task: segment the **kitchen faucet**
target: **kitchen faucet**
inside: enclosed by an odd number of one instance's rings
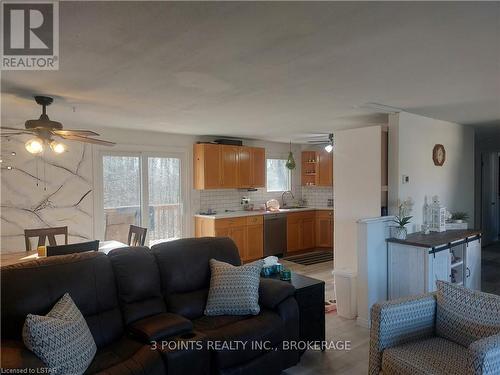
[[[286,194],[291,196],[292,200],[294,200],[294,196],[292,192],[290,190],[288,191],[284,191],[282,194],[282,206],[285,207],[287,206],[285,199],[285,196]]]

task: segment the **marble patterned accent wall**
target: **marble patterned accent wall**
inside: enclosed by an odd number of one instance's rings
[[[1,146],[2,161],[1,166],[1,252],[23,251],[25,247],[24,238],[24,229],[45,227],[68,226],[69,234],[69,242],[79,242],[92,239],[93,193],[92,150],[91,146],[76,142],[66,142],[69,151],[59,155],[47,150],[42,157],[36,157],[28,153],[24,147],[24,143],[30,138],[25,136],[17,136],[6,139],[2,137]],[[13,170],[8,170],[7,166],[12,166]],[[16,155],[12,156],[13,151]]]

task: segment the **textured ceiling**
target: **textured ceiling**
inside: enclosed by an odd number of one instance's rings
[[[111,127],[154,130],[174,133],[227,135],[283,141],[305,139],[308,135],[386,121],[386,116],[364,105],[371,102],[384,104],[427,116],[467,124],[482,124],[487,128],[500,126],[500,2],[424,2],[313,2],[211,2],[60,2],[60,71],[2,71],[2,125],[21,126],[25,120],[39,116],[39,108],[31,98],[33,93],[47,93],[56,97],[55,104],[49,108],[49,115],[69,128]]]

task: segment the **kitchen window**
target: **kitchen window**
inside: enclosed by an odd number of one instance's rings
[[[279,192],[291,190],[291,172],[286,166],[287,159],[267,159],[266,162],[267,192]]]

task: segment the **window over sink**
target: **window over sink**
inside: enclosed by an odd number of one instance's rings
[[[286,166],[287,159],[266,159],[266,170],[267,192],[281,192],[291,190],[291,172]]]

